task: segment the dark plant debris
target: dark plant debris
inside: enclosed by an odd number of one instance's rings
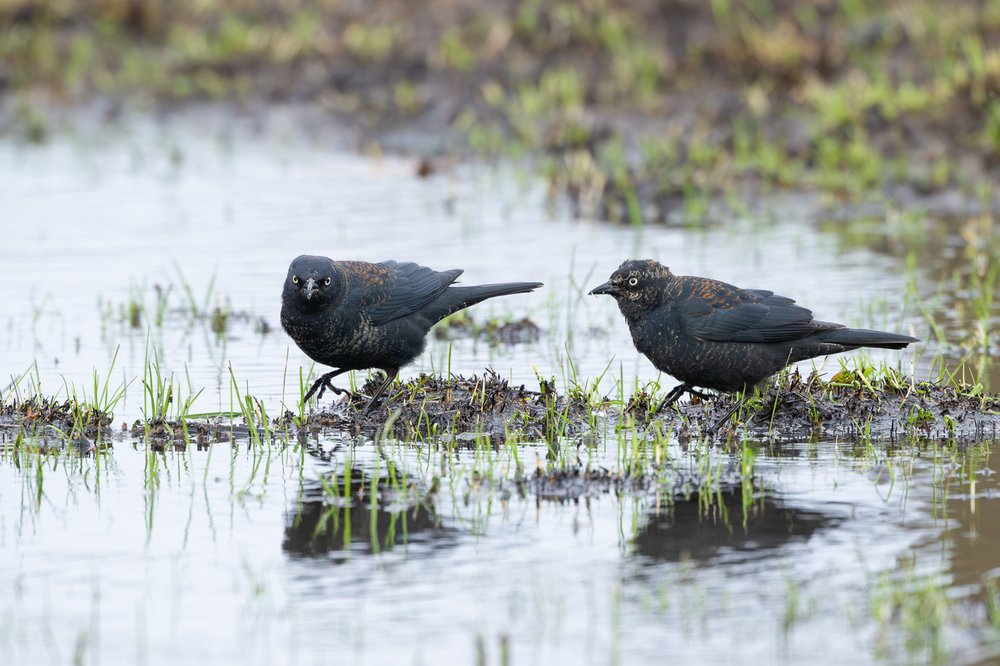
[[[189,441],[201,449],[217,441],[233,441],[238,438],[249,438],[249,427],[244,424],[234,424],[228,419],[188,419],[183,421],[168,419],[157,419],[145,421],[138,418],[130,427],[123,424],[123,430],[127,430],[132,437],[147,437],[155,448],[166,448],[172,446],[184,448]]]
[[[741,432],[753,438],[867,438],[891,440],[906,437],[969,440],[995,439],[1000,433],[1000,395],[985,393],[981,387],[939,384],[925,381],[913,383],[890,371],[878,377],[860,370],[843,370],[826,382],[814,373],[804,380],[796,370],[750,397],[730,423],[727,430],[730,435]],[[655,417],[675,427],[682,436],[703,432],[738,398],[726,395],[704,400],[693,396],[692,401]],[[649,422],[649,397],[643,393],[632,397],[626,413],[645,423]]]
[[[567,442],[581,442],[632,426],[643,432],[655,423],[657,432],[672,432],[683,441],[699,436],[729,408],[736,396],[722,395],[706,399],[695,397],[657,415],[651,414],[660,399],[640,390],[627,398],[624,410],[616,400],[588,398],[584,392],[571,390],[560,396],[552,380],[540,380],[539,391],[513,384],[489,369],[480,376],[444,378],[425,374],[394,386],[380,405],[365,414],[358,414],[381,379],[374,375],[354,394],[340,398],[327,409],[297,415],[289,411],[274,420],[239,424],[235,418],[137,421],[120,429],[136,437],[147,437],[165,447],[190,442],[203,447],[213,442],[268,437],[272,441],[290,433],[309,434],[338,432],[375,440],[386,437],[403,441],[442,440],[473,446],[482,440],[498,446],[508,441],[547,442],[554,451]],[[721,434],[723,438],[742,435],[757,439],[866,439],[893,440],[907,438],[968,441],[998,438],[1000,427],[1000,396],[984,392],[981,387],[909,381],[890,371],[843,370],[826,382],[814,373],[806,379],[794,371],[748,398]],[[112,415],[71,403],[33,398],[0,404],[0,428],[38,435],[53,429],[71,437],[109,438],[112,434]]]
[[[425,375],[396,387],[386,403],[357,420],[357,412],[366,402],[365,395],[377,386],[377,379],[369,380],[358,394],[335,403],[332,409],[308,414],[297,426],[314,431],[339,431],[374,435],[385,422],[396,438],[411,440],[450,435],[474,442],[479,436],[502,442],[509,435],[524,441],[575,439],[598,431],[603,427],[627,427],[630,422],[644,427],[655,421],[685,438],[704,432],[730,407],[735,396],[723,395],[705,401],[698,397],[655,416],[650,413],[660,400],[640,390],[628,398],[623,412],[610,400],[590,405],[580,391],[569,391],[569,397],[559,396],[548,380],[542,381],[539,392],[512,385],[491,371],[481,377],[444,379]],[[767,438],[859,438],[892,439],[910,437],[937,439],[978,439],[995,437],[1000,426],[1000,396],[985,393],[981,387],[936,384],[929,382],[912,383],[889,370],[879,377],[872,371],[842,371],[826,382],[815,373],[806,379],[794,371],[748,399],[724,432]],[[295,426],[296,417],[288,411],[275,427]]]
[[[32,435],[40,435],[54,430],[72,438],[79,437],[100,437],[111,433],[112,415],[92,406],[78,403],[71,400],[60,401],[50,398],[33,396],[25,399],[13,398],[10,402],[0,403],[0,428],[19,430]]]
[[[335,403],[333,409],[310,414],[297,425],[311,430],[335,430],[373,435],[387,427],[395,438],[409,440],[433,438],[451,433],[460,441],[467,440],[472,445],[479,437],[502,443],[509,436],[534,441],[584,435],[595,424],[588,405],[582,400],[557,396],[554,390],[532,391],[523,385],[514,386],[494,372],[488,370],[481,376],[444,378],[425,374],[394,387],[378,407],[359,417],[358,412],[381,381],[375,377],[369,379],[360,391]],[[289,411],[275,423],[276,428],[295,425],[296,417]]]

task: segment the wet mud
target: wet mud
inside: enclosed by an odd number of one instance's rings
[[[827,382],[814,374],[806,379],[794,372],[746,401],[719,433],[722,437],[741,436],[769,439],[866,439],[893,440],[907,438],[979,441],[996,438],[1000,432],[1000,396],[983,392],[981,388],[893,379],[871,379],[856,371],[838,373]],[[722,395],[706,400],[695,397],[689,402],[656,416],[657,420],[674,427],[681,438],[706,433],[735,401],[735,396]],[[634,396],[627,412],[647,423],[651,420],[642,408],[649,404],[649,397],[641,395]]]
[[[289,412],[275,426],[296,426],[312,431],[341,431],[372,436],[386,429],[394,438],[409,440],[449,436],[472,443],[483,437],[499,443],[513,436],[522,441],[574,439],[633,424],[671,429],[682,439],[704,435],[733,404],[734,396],[722,395],[707,399],[695,398],[658,414],[652,413],[660,398],[639,391],[630,398],[624,410],[610,400],[588,400],[578,394],[560,395],[544,381],[540,391],[512,385],[491,371],[478,377],[446,379],[425,375],[394,388],[388,400],[366,414],[357,414],[366,403],[365,396],[377,387],[377,379],[370,380],[357,395],[342,399],[296,423]],[[828,382],[815,375],[805,378],[794,372],[747,401],[718,433],[720,437],[739,435],[771,439],[813,438],[892,439],[911,437],[938,439],[980,439],[996,437],[1000,428],[1000,396],[983,392],[981,388],[908,381],[895,377],[874,380],[857,371],[838,373]]]
[[[112,415],[92,406],[86,406],[70,400],[59,401],[53,398],[39,397],[31,397],[24,399],[15,398],[5,403],[0,403],[0,430],[17,431],[32,435],[61,434],[69,438],[80,437],[98,437],[112,430]]]
[[[0,406],[0,429],[36,435],[43,433],[106,439],[127,435],[146,438],[160,446],[209,445],[213,442],[337,433],[345,433],[365,440],[444,441],[471,447],[484,442],[497,446],[509,442],[547,442],[554,450],[568,442],[579,444],[632,428],[650,435],[671,432],[683,441],[706,436],[721,439],[740,437],[773,440],[808,439],[867,439],[890,440],[909,438],[980,441],[1000,436],[1000,395],[986,393],[979,387],[913,382],[895,377],[872,379],[857,371],[842,371],[827,382],[814,374],[805,379],[795,371],[745,400],[740,409],[714,433],[709,431],[738,399],[733,394],[691,399],[655,414],[660,398],[639,390],[630,397],[623,410],[619,402],[572,390],[560,395],[552,381],[541,380],[539,390],[513,384],[489,369],[481,375],[444,377],[425,374],[394,386],[377,407],[361,412],[381,379],[374,375],[354,394],[346,393],[323,408],[298,414],[288,411],[276,419],[240,423],[238,418],[137,421],[114,428],[112,414],[46,399],[17,400]],[[587,486],[596,481],[613,488],[621,478],[586,478]],[[544,479],[535,479],[536,490],[544,493]]]
[[[366,413],[359,413],[381,381],[377,376],[369,379],[357,393],[338,399],[330,408],[309,414],[300,419],[289,411],[275,422],[276,427],[299,427],[313,432],[339,431],[370,436],[380,434],[403,440],[422,440],[448,436],[471,445],[483,438],[502,443],[511,437],[526,441],[582,436],[596,426],[596,416],[586,401],[558,395],[553,384],[543,380],[540,390],[530,390],[523,385],[513,385],[491,369],[478,376],[445,378],[425,374],[390,389],[386,399]]]

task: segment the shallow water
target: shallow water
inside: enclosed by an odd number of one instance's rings
[[[683,662],[861,662],[1000,655],[1000,635],[973,626],[979,604],[967,598],[997,563],[995,544],[1000,535],[995,457],[970,477],[934,458],[934,449],[871,457],[834,444],[755,446],[754,488],[746,499],[739,484],[720,496],[671,499],[654,489],[558,502],[484,486],[472,473],[514,467],[511,450],[450,452],[428,445],[351,446],[323,439],[301,446],[255,448],[217,444],[208,451],[148,453],[141,442],[120,442],[99,458],[68,455],[45,460],[44,483],[8,464],[0,466],[4,497],[0,586],[7,591],[0,651],[13,663],[64,663],[78,653],[85,663],[276,663],[387,663],[471,663],[484,651],[490,664],[506,649],[510,663],[643,663],[666,654]],[[387,478],[390,465],[422,499],[416,505],[390,496],[345,505],[327,487],[345,479]],[[945,604],[951,616],[911,629],[898,618],[918,604],[910,595],[926,589],[931,602]],[[740,461],[725,454],[686,452],[674,445],[666,455],[676,471],[707,464],[726,470]],[[614,452],[602,447],[578,452],[591,466],[614,465]],[[522,447],[516,454],[531,467],[546,449]],[[428,497],[435,476],[440,489]]]
[[[573,463],[622,471],[629,442],[612,433],[595,447],[564,448],[553,463],[544,444],[450,450],[444,444],[357,443],[329,437],[303,442],[278,437],[267,446],[218,443],[204,450],[158,453],[141,440],[121,439],[106,452],[42,454],[7,449],[0,465],[1,660],[6,663],[204,663],[324,663],[345,657],[350,663],[642,663],[668,655],[684,662],[971,660],[999,654],[1000,644],[981,591],[1000,565],[998,499],[992,444],[884,447],[827,443],[700,448],[671,443],[646,487],[559,501],[517,489],[515,471]],[[537,387],[536,374],[556,377],[559,388],[607,373],[605,385],[657,379],[656,370],[636,353],[611,299],[584,296],[628,256],[658,257],[679,273],[706,275],[795,297],[822,318],[926,335],[926,324],[910,300],[936,293],[935,279],[908,272],[890,255],[845,246],[801,222],[794,200],[775,200],[770,216],[738,220],[725,229],[629,228],[572,219],[533,179],[511,167],[457,167],[421,180],[411,159],[362,157],[339,150],[337,135],[306,136],[294,128],[255,129],[191,116],[72,131],[41,147],[0,144],[0,222],[4,238],[0,370],[48,394],[90,390],[93,371],[129,385],[114,421],[130,422],[143,416],[142,370],[154,356],[186,395],[204,388],[192,411],[231,410],[233,380],[275,414],[298,399],[298,369],[310,364],[278,328],[279,293],[289,260],[301,252],[370,260],[413,260],[439,269],[462,267],[466,283],[535,279],[547,283],[543,291],[484,303],[471,310],[475,318],[529,316],[545,330],[538,342],[508,347],[467,339],[436,341],[403,375],[445,370],[468,375],[492,367],[515,382]],[[405,493],[348,502],[331,490],[349,467],[356,481],[405,474]],[[905,353],[872,354],[921,377],[929,373],[940,347],[927,343]],[[133,298],[155,311],[155,284],[169,293],[161,326],[144,316],[134,328],[122,312]],[[203,315],[219,306],[237,311],[223,336],[212,331],[209,316],[191,316],[185,281]],[[694,485],[675,500],[678,482],[718,473],[720,484]]]
[[[440,269],[461,267],[465,283],[540,279],[546,289],[484,303],[470,310],[481,322],[490,316],[531,317],[547,332],[537,344],[493,348],[467,340],[455,340],[450,369],[466,375],[492,365],[518,382],[536,383],[535,369],[566,384],[569,357],[582,377],[598,377],[611,362],[611,374],[656,378],[656,370],[636,353],[612,299],[584,295],[628,257],[656,257],[680,273],[707,275],[749,287],[765,287],[801,300],[821,318],[883,327],[928,337],[918,312],[900,312],[907,279],[893,258],[866,251],[838,251],[836,238],[811,232],[793,215],[794,201],[775,209],[773,219],[743,219],[724,229],[628,228],[571,219],[565,210],[547,204],[543,186],[510,168],[460,168],[425,179],[415,177],[415,161],[391,158],[369,159],[327,149],[293,133],[284,138],[230,128],[206,134],[192,119],[79,132],[40,147],[0,145],[0,208],[5,248],[0,365],[8,376],[23,373],[35,361],[44,392],[89,382],[94,369],[105,376],[117,349],[116,376],[141,378],[146,360],[154,350],[164,370],[205,391],[195,412],[229,407],[229,366],[252,394],[273,403],[282,400],[282,383],[297,383],[297,368],[310,363],[279,329],[280,290],[289,261],[302,252],[367,260],[411,260]],[[216,306],[251,315],[247,321],[233,321],[226,337],[213,335],[207,319],[193,320],[189,302],[209,312]],[[403,374],[447,368],[449,347],[437,342]],[[141,389],[128,392],[120,416],[132,420],[141,414]],[[148,315],[131,328],[125,310],[132,299],[143,301]],[[155,325],[156,285],[168,293],[162,327]],[[874,354],[908,370],[912,354]],[[272,327],[266,336],[254,332],[260,317]],[[914,353],[922,366],[933,358],[920,347]]]

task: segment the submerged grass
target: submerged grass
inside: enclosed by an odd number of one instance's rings
[[[177,265],[177,282],[155,283],[150,287],[144,284],[130,286],[128,300],[122,304],[103,300],[98,303],[101,311],[102,328],[107,329],[115,322],[135,331],[159,332],[166,326],[182,326],[190,329],[198,325],[204,325],[219,339],[224,338],[231,330],[234,324],[249,326],[256,333],[263,335],[270,333],[273,328],[265,318],[254,314],[247,310],[234,310],[228,299],[220,296],[215,289],[216,275],[211,276],[200,299],[195,295],[194,288]],[[179,292],[184,297],[179,300],[174,297]]]
[[[917,573],[904,565],[903,571],[895,573],[882,572],[874,583],[871,604],[871,613],[878,627],[878,636],[875,652],[877,657],[886,658],[894,654],[904,653],[925,663],[949,663],[946,629],[956,622],[959,610],[955,601],[949,598],[948,581],[940,575]]]

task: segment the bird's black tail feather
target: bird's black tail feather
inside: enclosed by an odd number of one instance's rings
[[[866,329],[839,328],[827,331],[817,336],[823,342],[839,344],[852,347],[871,347],[893,349],[902,349],[919,339],[913,337],[886,332]]]
[[[432,317],[435,322],[448,315],[487,299],[500,296],[530,292],[544,285],[538,282],[513,282],[507,283],[481,285],[473,286],[451,286],[446,291],[423,311]]]

